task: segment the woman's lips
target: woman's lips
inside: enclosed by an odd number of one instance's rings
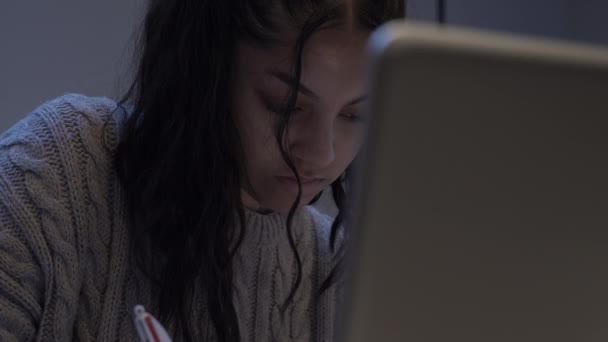
[[[316,193],[320,191],[320,186],[324,179],[320,178],[300,178],[301,182],[302,192],[304,194],[312,194]],[[292,192],[297,193],[298,189],[298,183],[296,178],[291,176],[276,176],[275,178],[284,186]]]

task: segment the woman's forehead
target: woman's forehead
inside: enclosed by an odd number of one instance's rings
[[[342,32],[327,31],[321,31],[310,39],[305,47],[302,62],[302,73],[299,81],[302,98],[326,107],[332,111],[365,97],[364,80],[367,74],[366,52],[365,48],[367,35],[361,33],[358,37],[349,36]],[[294,54],[293,47],[260,48],[249,44],[243,44],[239,50],[241,54],[239,58],[241,65],[239,69],[239,77],[243,82],[239,86],[248,86],[252,85],[260,91],[284,93],[290,85],[295,85],[296,81],[293,77]]]
[[[366,44],[369,33],[364,31],[349,31],[341,29],[327,29],[316,32],[307,42],[303,50],[302,61],[302,68],[308,71],[322,70],[326,72],[339,71],[347,67],[363,67],[366,61]],[[251,73],[266,73],[269,69],[289,72],[294,65],[295,57],[295,36],[290,44],[283,44],[270,47],[262,47],[244,41],[239,44],[237,59],[240,71]]]

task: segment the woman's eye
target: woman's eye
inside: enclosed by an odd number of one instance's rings
[[[274,105],[271,105],[267,106],[270,111],[276,114],[284,114],[288,112],[289,108],[286,107],[282,104],[278,104]],[[295,106],[291,112],[291,114],[296,114],[303,111],[303,107],[299,107]]]
[[[346,119],[353,122],[360,122],[364,121],[364,118],[355,111],[347,111],[349,112],[344,112],[339,115]]]

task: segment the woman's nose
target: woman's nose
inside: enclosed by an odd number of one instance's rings
[[[317,119],[304,124],[300,125],[294,129],[290,129],[290,134],[293,138],[291,142],[290,150],[293,157],[297,159],[301,162],[311,167],[320,168],[329,166],[335,159],[333,124],[329,120]]]

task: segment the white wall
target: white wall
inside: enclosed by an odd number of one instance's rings
[[[142,12],[143,0],[110,0],[98,1],[68,0],[37,1],[25,0],[7,0],[0,2],[0,131],[4,130],[44,101],[68,92],[84,93],[88,95],[117,97],[119,90],[117,86],[122,70],[126,70],[125,62],[130,62],[130,52],[126,49]]]

